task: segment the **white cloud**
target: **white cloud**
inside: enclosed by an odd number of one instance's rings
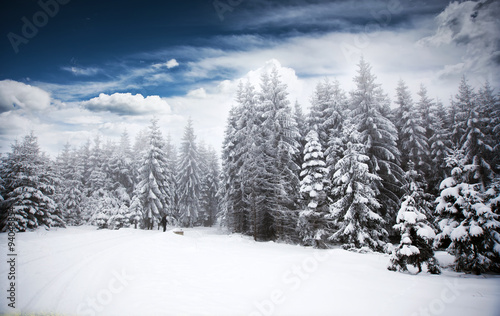
[[[130,93],[115,93],[111,95],[101,93],[99,96],[83,102],[80,104],[85,108],[94,112],[109,112],[121,115],[143,115],[166,114],[170,113],[170,106],[165,100],[156,95],[144,97],[140,94],[133,95]]]
[[[10,111],[18,109],[22,109],[32,111],[40,111],[49,108],[51,101],[51,97],[49,93],[39,88],[19,82],[11,80],[2,80],[0,83],[0,112]]]
[[[479,77],[483,80],[488,79],[495,84],[500,84],[500,77],[498,74],[500,70],[500,18],[500,1],[465,1],[463,2],[453,2],[448,5],[445,10],[436,17],[437,28],[433,35],[423,38],[419,43],[420,45],[438,47],[462,47],[465,51],[459,62],[445,64],[439,73],[442,79],[463,74],[470,76]]]
[[[207,96],[206,92],[204,88],[197,88],[199,89],[190,90],[187,94],[188,97],[201,98],[206,98]]]
[[[179,66],[179,63],[175,60],[177,59],[171,59],[164,63],[158,63],[153,65],[153,68],[159,69],[160,68],[165,67],[169,69]]]
[[[70,72],[74,75],[77,76],[91,76],[96,74],[100,72],[101,70],[97,68],[91,67],[87,68],[71,67],[62,67],[63,70]]]
[[[170,69],[171,68],[173,68],[180,65],[179,64],[176,60],[177,59],[170,59],[168,62],[167,60],[166,67]]]

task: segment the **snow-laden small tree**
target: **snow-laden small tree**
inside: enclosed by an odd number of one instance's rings
[[[183,135],[180,151],[178,180],[179,190],[180,221],[183,226],[188,227],[192,227],[198,220],[200,209],[200,190],[201,180],[200,159],[197,147],[195,142],[196,138],[192,124],[192,120],[189,119]]]
[[[394,271],[407,271],[407,265],[412,265],[418,268],[419,274],[422,270],[421,264],[426,261],[428,272],[435,274],[441,273],[434,257],[433,244],[435,236],[435,232],[426,219],[429,212],[426,208],[423,191],[420,184],[417,180],[419,176],[413,167],[412,161],[408,162],[409,169],[405,176],[408,184],[406,186],[406,193],[403,197],[400,209],[398,213],[394,229],[401,234],[401,239],[400,243],[393,251],[388,269]]]
[[[318,248],[326,248],[326,244],[328,236],[328,230],[327,215],[329,214],[328,207],[328,200],[326,192],[328,188],[328,182],[327,178],[328,174],[322,148],[316,130],[311,130],[306,137],[307,142],[305,146],[302,170],[300,174],[301,179],[300,184],[300,192],[304,201],[307,205],[307,209],[301,211],[299,215],[298,224],[299,235],[304,245],[311,246]]]
[[[130,219],[135,215],[130,212],[130,211],[126,204],[121,204],[121,206],[111,209],[110,215],[108,221],[107,220],[107,225],[109,229],[119,229],[125,227],[129,227],[131,222]]]
[[[365,145],[360,142],[360,134],[351,126],[344,130],[347,143],[341,159],[335,165],[335,170],[332,181],[332,194],[334,201],[330,208],[331,216],[337,229],[330,239],[335,242],[341,242],[346,249],[368,247],[374,250],[380,251],[384,248],[387,231],[383,228],[384,220],[376,211],[381,205],[376,198],[376,192],[372,187],[374,181],[380,181],[380,177],[370,172],[367,163],[369,159],[365,152]]]
[[[455,270],[479,274],[483,272],[500,270],[500,236],[498,232],[500,228],[499,215],[493,212],[490,206],[485,204],[484,194],[480,190],[480,183],[470,184],[466,180],[472,178],[467,173],[463,164],[464,156],[460,151],[456,151],[448,159],[449,166],[453,166],[451,176],[442,181],[440,188],[441,193],[437,200],[436,210],[439,215],[439,225],[442,231],[437,237],[438,242],[448,239],[451,241],[447,251],[455,256]]]
[[[129,210],[130,218],[129,216],[130,224],[133,225],[135,229],[139,226],[141,228],[146,228],[142,226],[144,222],[142,220],[143,212],[143,208],[141,198],[140,191],[137,187],[134,191],[133,196],[130,203]]]
[[[86,199],[85,208],[92,211],[89,223],[96,226],[100,229],[109,228],[108,222],[112,214],[116,213],[116,209],[120,208],[120,202],[112,193],[104,189],[100,189],[92,193],[90,197]]]

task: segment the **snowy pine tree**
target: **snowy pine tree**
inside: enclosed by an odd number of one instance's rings
[[[304,245],[313,246],[317,248],[326,248],[326,242],[329,235],[327,217],[329,213],[328,206],[328,200],[326,192],[328,188],[328,182],[327,178],[328,174],[322,148],[320,144],[317,132],[313,129],[306,137],[307,142],[305,146],[302,170],[300,174],[301,178],[301,183],[300,192],[304,201],[308,208],[301,211],[299,216],[298,225],[299,235]]]
[[[199,200],[200,202],[200,190],[201,180],[200,159],[195,140],[195,136],[191,119],[189,119],[182,138],[181,147],[179,154],[179,170],[178,177],[179,195],[180,221],[183,226],[188,227],[193,227],[198,220],[200,209]]]
[[[424,194],[418,179],[420,176],[417,171],[413,169],[413,164],[410,160],[409,165],[409,170],[406,174],[407,185],[406,188],[406,193],[403,197],[400,209],[398,213],[394,229],[401,234],[401,239],[400,243],[394,250],[391,257],[391,263],[388,269],[393,270],[407,271],[407,265],[412,265],[418,268],[418,272],[422,271],[421,263],[426,262],[428,271],[434,274],[440,272],[439,268],[434,257],[433,244],[435,236],[435,232],[427,220],[430,213],[426,206],[424,198]]]
[[[261,149],[265,154],[266,172],[268,176],[264,187],[274,189],[267,197],[266,202],[269,213],[263,214],[263,219],[260,223],[262,239],[280,239],[287,240],[295,231],[296,222],[294,218],[296,214],[296,204],[299,185],[298,172],[299,168],[295,163],[295,158],[299,153],[297,148],[299,147],[298,141],[299,137],[297,126],[292,114],[288,99],[287,86],[282,83],[277,69],[273,68],[270,75],[264,73],[261,79],[261,89],[260,98],[263,120],[262,126],[265,140],[261,145]]]
[[[499,215],[494,213],[491,207],[485,204],[484,195],[480,190],[480,184],[476,183],[471,184],[466,181],[471,178],[464,169],[464,156],[460,151],[456,152],[448,157],[448,165],[453,168],[451,172],[451,177],[446,178],[441,184],[441,194],[437,201],[436,211],[439,215],[439,224],[441,232],[438,236],[438,242],[449,238],[451,242],[447,250],[455,256],[455,270],[467,272],[479,273],[491,271],[498,271],[500,267],[500,236],[498,232],[500,228]]]
[[[398,107],[396,110],[396,125],[399,137],[398,142],[398,147],[401,154],[401,167],[406,171],[409,160],[410,161],[415,164],[415,169],[420,173],[425,173],[429,171],[430,167],[426,160],[429,155],[428,141],[425,133],[427,132],[423,126],[421,118],[414,106],[410,92],[404,81],[400,79],[397,89],[397,99],[396,103]]]
[[[459,87],[459,91],[454,100],[451,101],[451,126],[452,130],[451,137],[453,145],[459,148],[463,145],[462,139],[464,135],[467,128],[467,124],[469,116],[469,112],[475,107],[476,95],[473,88],[469,85],[465,76],[462,77]]]
[[[324,81],[317,84],[311,103],[312,103],[310,113],[308,118],[309,130],[316,128],[318,133],[319,141],[323,149],[328,148],[329,141],[333,135],[339,136],[342,129],[342,124],[345,118],[345,111],[347,107],[347,99],[337,80],[332,83],[326,78]]]
[[[37,138],[32,132],[23,138],[23,142],[15,142],[12,146],[12,152],[8,153],[3,159],[0,177],[4,180],[4,189],[1,194],[4,199],[1,204],[1,208],[2,232],[7,230],[7,218],[15,218],[13,231],[25,231],[43,226],[47,228],[54,226],[63,226],[64,224],[54,201],[56,178],[50,166],[50,161],[40,150]]]
[[[169,192],[167,197],[168,201],[168,207],[167,216],[169,223],[175,224],[179,216],[179,199],[178,195],[177,172],[177,152],[175,147],[169,134],[167,138],[165,146],[165,150],[166,158],[168,163],[166,167],[166,179],[168,183]]]
[[[58,197],[64,220],[67,225],[79,225],[83,224],[82,210],[83,192],[83,185],[81,180],[82,176],[78,163],[77,151],[71,151],[69,143],[67,143],[64,148],[63,151],[56,161],[56,165],[59,172],[60,181],[57,187]]]
[[[164,142],[159,128],[157,119],[152,119],[149,128],[149,146],[144,155],[141,168],[139,170],[139,179],[138,190],[140,195],[140,199],[143,212],[143,219],[146,227],[154,221],[159,221],[161,217],[165,214],[168,207],[169,185],[167,181],[166,168],[168,162],[163,148]]]
[[[484,192],[486,187],[491,181],[494,173],[488,159],[492,156],[493,148],[488,143],[488,136],[486,131],[490,120],[481,108],[480,103],[476,101],[471,103],[468,108],[467,120],[465,130],[460,141],[461,148],[465,155],[464,160],[467,165],[466,167],[473,179],[468,180],[471,181],[478,182],[480,187],[481,192]]]
[[[382,205],[378,210],[388,224],[394,220],[399,201],[398,197],[400,189],[399,183],[403,181],[403,172],[399,165],[400,152],[397,148],[397,131],[393,123],[386,117],[382,113],[385,103],[386,97],[381,91],[379,85],[374,82],[376,78],[371,72],[371,66],[362,58],[359,64],[358,74],[354,79],[356,86],[356,90],[351,93],[351,107],[353,110],[353,122],[355,122],[360,137],[359,141],[365,146],[364,153],[368,158],[365,162],[369,166],[368,174],[374,175],[372,185],[379,201]]]
[[[336,231],[329,240],[342,243],[345,248],[358,248],[367,247],[378,251],[383,249],[387,232],[383,227],[384,221],[376,210],[381,206],[376,197],[376,192],[372,187],[373,181],[380,181],[380,177],[370,172],[368,164],[370,158],[366,154],[366,146],[360,142],[361,136],[353,127],[345,128],[346,147],[343,153],[343,157],[334,166],[335,170],[332,181],[332,195],[334,202],[331,207],[331,217],[336,227]]]

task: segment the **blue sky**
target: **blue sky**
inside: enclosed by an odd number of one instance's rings
[[[499,23],[495,17],[500,13],[498,1],[463,2],[399,0],[321,1],[208,0],[180,1],[149,1],[17,0],[0,2],[0,152],[8,151],[12,142],[33,129],[38,135],[43,149],[55,156],[67,140],[76,146],[99,133],[105,138],[114,139],[126,128],[133,137],[154,116],[159,117],[164,133],[171,133],[174,140],[179,141],[188,118],[192,117],[198,138],[219,150],[229,107],[233,104],[236,85],[242,78],[258,84],[259,74],[276,66],[288,87],[292,104],[296,99],[307,110],[315,84],[325,78],[338,79],[346,91],[352,90],[357,61],[362,54],[372,67],[386,93],[393,97],[397,82],[401,77],[415,93],[422,82],[426,85],[431,97],[437,97],[447,103],[451,94],[455,93],[461,74],[467,75],[471,84],[478,87],[488,79],[495,88],[499,86]]]

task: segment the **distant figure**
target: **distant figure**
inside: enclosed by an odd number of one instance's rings
[[[167,231],[166,230],[167,223],[167,219],[166,215],[164,215],[161,220],[161,224],[163,227],[163,232]]]

